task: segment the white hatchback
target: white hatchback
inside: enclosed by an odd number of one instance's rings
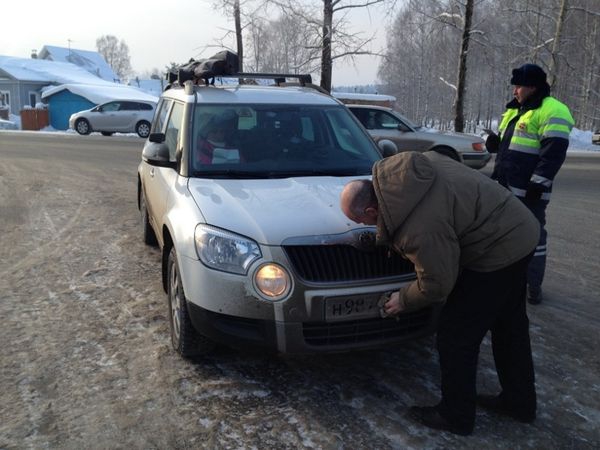
[[[136,133],[143,138],[147,138],[150,133],[150,127],[155,112],[156,104],[150,101],[130,100],[116,100],[96,106],[96,107],[76,113],[70,116],[69,127],[82,135],[86,135],[92,132],[101,132],[104,136],[109,136],[116,132],[125,133]]]

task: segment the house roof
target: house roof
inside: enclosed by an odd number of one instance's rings
[[[61,62],[66,62],[74,64],[99,77],[107,81],[114,82],[118,80],[118,77],[102,56],[97,51],[92,51],[45,45],[39,53],[37,58]]]
[[[40,59],[23,58],[4,56],[0,56],[0,69],[16,80],[58,84],[67,83],[78,83],[99,84],[108,82],[71,63],[58,62]]]
[[[104,82],[104,84],[95,84],[91,85],[83,84],[66,84],[44,88],[41,97],[45,99],[64,90],[68,90],[74,94],[81,96],[96,104],[100,104],[115,100],[144,100],[158,103],[158,97],[147,93],[137,88],[120,84]]]

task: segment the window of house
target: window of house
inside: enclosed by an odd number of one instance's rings
[[[6,106],[10,108],[10,92],[8,91],[0,91],[0,106]]]

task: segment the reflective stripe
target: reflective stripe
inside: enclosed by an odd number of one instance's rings
[[[516,136],[533,140],[539,140],[540,136],[537,134],[520,131],[515,130],[514,135],[515,136]]]
[[[511,186],[509,186],[509,188],[513,194],[519,197],[525,197],[526,193],[526,190],[518,188]]]
[[[509,185],[508,187],[511,192],[513,192],[514,195],[518,197],[525,197],[526,195],[526,190],[522,189],[512,186]],[[550,200],[551,194],[550,192],[543,192],[541,196],[541,200]]]
[[[569,139],[569,137],[570,133],[556,130],[550,130],[543,133],[542,138],[558,137],[560,138]]]
[[[533,257],[541,256],[545,256],[547,254],[546,251],[542,251],[544,252],[535,252],[533,255]]]
[[[532,148],[528,146],[513,143],[511,139],[509,150],[516,151],[529,154],[538,155],[540,151],[536,148]]]
[[[531,182],[535,183],[540,184],[546,187],[550,187],[552,185],[553,181],[549,179],[536,174],[534,174],[531,178]]]
[[[565,119],[556,117],[552,117],[545,123],[550,124],[556,124],[565,125],[569,127],[570,128],[572,128],[573,124],[569,121]]]

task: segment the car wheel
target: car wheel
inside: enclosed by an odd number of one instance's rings
[[[75,126],[75,130],[81,135],[86,135],[90,134],[91,130],[90,124],[89,123],[87,119],[81,118],[76,120]]]
[[[150,123],[146,121],[140,121],[136,126],[136,131],[139,136],[143,138],[147,138],[149,136],[150,132]]]
[[[113,134],[113,132],[109,132],[103,131],[100,133],[104,136],[112,136]]]
[[[142,224],[143,234],[143,240],[145,244],[155,246],[157,243],[156,235],[149,221],[149,217],[144,193],[141,191],[140,198],[140,211]]]
[[[456,160],[454,161],[462,162],[461,159],[458,154],[453,148],[446,146],[437,146],[432,149],[432,150],[449,157],[450,158]]]
[[[184,358],[206,354],[214,349],[215,345],[212,341],[198,333],[194,328],[191,322],[187,306],[187,299],[186,299],[178,267],[176,249],[172,247],[169,254],[167,270],[168,278],[168,298],[170,317],[170,330],[172,345],[175,350]]]

